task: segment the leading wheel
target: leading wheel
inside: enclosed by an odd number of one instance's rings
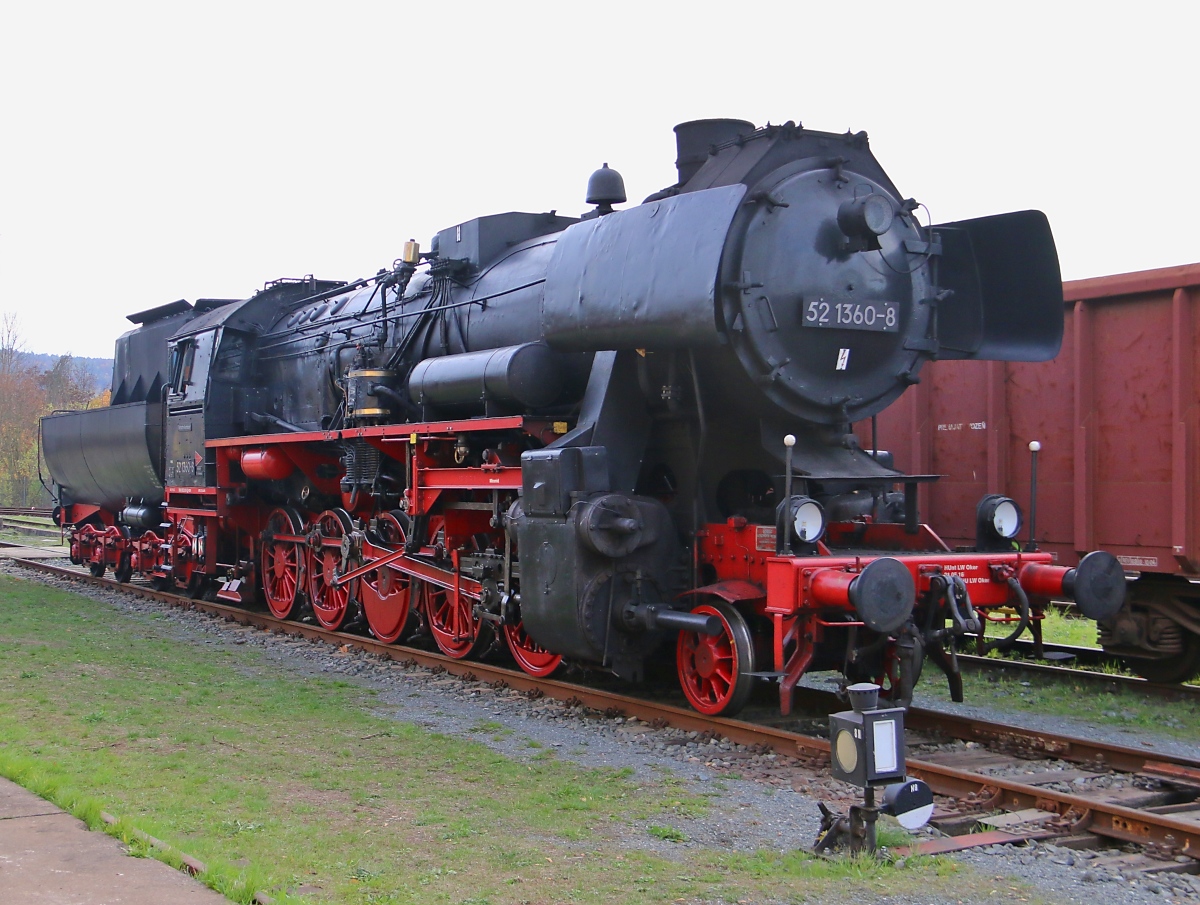
[[[276,618],[285,619],[292,614],[304,576],[304,549],[298,540],[303,530],[303,523],[298,513],[291,510],[275,509],[269,515],[261,549],[261,573],[264,596],[270,611]],[[292,541],[281,536],[298,538]]]
[[[360,588],[361,601],[371,633],[378,639],[386,643],[394,643],[404,635],[411,612],[411,581],[408,576],[386,565],[364,576]],[[403,546],[407,537],[409,521],[406,514],[399,510],[378,516],[376,531],[381,541],[390,548],[397,549]]]
[[[551,652],[541,646],[526,633],[522,621],[514,625],[504,625],[503,634],[509,650],[515,660],[522,670],[531,675],[539,677],[547,677],[556,671],[562,663],[562,656]]]
[[[718,635],[705,635],[693,632],[680,631],[677,643],[677,669],[682,690],[693,707],[703,714],[731,716],[739,712],[746,704],[753,688],[755,667],[754,646],[749,627],[740,612],[723,601],[716,600],[698,605],[691,611],[696,614],[718,616],[723,629]]]
[[[326,510],[318,517],[316,524],[319,534],[319,545],[309,553],[308,593],[314,616],[325,629],[337,630],[345,620],[351,599],[355,599],[357,580],[336,587],[333,583],[342,563],[341,539],[353,529],[349,514],[342,509]]]

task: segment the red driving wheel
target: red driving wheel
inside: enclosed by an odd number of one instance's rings
[[[386,643],[393,643],[401,638],[405,631],[411,611],[412,586],[408,576],[387,565],[364,576],[360,588],[361,601],[371,633],[378,639]],[[376,532],[383,543],[394,550],[403,546],[407,536],[408,518],[404,512],[396,511],[379,515]]]
[[[351,599],[355,599],[357,580],[337,587],[333,583],[342,563],[341,541],[353,528],[349,514],[342,509],[323,511],[316,521],[319,543],[308,551],[308,593],[314,616],[322,627],[332,630],[338,629],[345,620]]]
[[[503,631],[508,648],[514,659],[524,672],[537,677],[547,677],[556,671],[562,663],[562,656],[548,651],[531,638],[525,631],[523,622],[519,622],[515,625],[505,625]]]
[[[455,659],[463,659],[474,656],[484,650],[492,638],[490,625],[474,615],[474,600],[461,594],[456,597],[452,590],[423,582],[422,587],[423,603],[431,632],[438,647],[444,654]]]
[[[298,513],[283,509],[275,509],[269,514],[261,548],[261,572],[264,595],[270,612],[277,618],[284,619],[292,614],[304,576],[304,550],[299,541],[280,539],[279,535],[299,537],[304,529]]]

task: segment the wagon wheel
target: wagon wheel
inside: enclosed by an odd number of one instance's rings
[[[345,620],[351,600],[357,600],[357,580],[338,587],[333,587],[333,581],[342,564],[341,539],[354,528],[349,515],[343,508],[324,511],[316,520],[319,544],[308,551],[308,593],[314,616],[323,627],[332,630],[338,629]]]
[[[748,701],[754,682],[755,660],[753,639],[745,619],[734,607],[722,601],[715,600],[697,605],[691,612],[697,614],[718,616],[723,630],[714,636],[685,631],[679,631],[676,654],[678,673],[682,690],[694,708],[704,714],[732,716],[741,710]]]
[[[1160,660],[1143,658],[1127,657],[1124,662],[1126,666],[1138,675],[1152,682],[1171,684],[1185,682],[1200,673],[1200,636],[1186,634],[1183,650],[1177,657]]]
[[[390,567],[386,566],[364,576],[360,587],[361,601],[371,633],[378,639],[386,643],[393,643],[405,634],[411,612],[412,591],[410,578]],[[401,547],[405,543],[409,521],[406,514],[398,510],[378,516],[377,522],[377,533],[382,542],[393,549]]]
[[[518,621],[515,625],[504,625],[503,634],[509,650],[515,660],[522,670],[531,675],[539,677],[547,677],[554,673],[562,663],[562,655],[552,653],[540,645],[527,634],[522,621]]]
[[[261,549],[261,571],[263,589],[269,610],[276,618],[285,619],[292,614],[304,578],[305,550],[298,542],[274,539],[278,535],[299,536],[303,530],[303,521],[297,512],[287,509],[275,509],[269,515]]]

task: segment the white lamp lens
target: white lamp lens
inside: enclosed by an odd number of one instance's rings
[[[824,513],[820,506],[815,501],[809,500],[796,507],[793,524],[794,533],[797,539],[806,543],[812,543],[821,537],[824,531]]]
[[[992,516],[993,527],[999,536],[1009,539],[1014,538],[1020,528],[1020,514],[1015,503],[1010,500],[1004,500],[997,504]]]
[[[877,774],[886,774],[895,772],[898,768],[896,728],[895,720],[881,720],[873,724],[874,769]]]

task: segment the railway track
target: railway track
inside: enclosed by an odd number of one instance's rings
[[[1200,870],[1200,761],[1026,729],[912,707],[906,717],[911,755],[907,762],[909,776],[926,780],[937,796],[936,824],[952,835],[926,845],[926,850],[946,851],[978,844],[1037,838],[1074,839],[1095,837],[1142,846],[1145,870]],[[648,725],[725,738],[752,751],[774,751],[801,772],[827,771],[830,743],[819,735],[782,725],[709,717],[671,703],[630,696],[571,682],[535,678],[517,670],[483,662],[454,660],[431,652],[292,621],[282,621],[266,614],[94,577],[82,571],[33,560],[15,559],[16,564],[48,575],[119,590],[260,629],[350,647],[391,660],[405,661],[491,685],[536,693],[608,715],[634,718]],[[800,688],[797,703],[822,714],[844,707],[832,693]],[[993,827],[986,833],[971,832],[979,825]]]
[[[46,508],[0,507],[0,517],[7,516],[27,516],[31,518],[39,518],[49,520],[52,514],[52,509]]]
[[[1076,662],[1096,666],[1115,663],[1113,659],[1099,649],[1047,643],[1042,646],[1049,662],[1033,659],[1033,648],[1030,642],[1018,640],[1011,646],[1011,653],[1019,656],[1013,659],[979,656],[960,652],[957,656],[963,670],[993,671],[1017,675],[1024,674],[1061,682],[1085,683],[1089,688],[1114,691],[1120,689],[1176,700],[1200,698],[1200,684],[1159,684],[1131,675],[1070,667],[1061,664]],[[0,548],[21,548],[21,544],[10,541],[0,541]]]
[[[1180,684],[1163,684],[1151,682],[1140,677],[1117,673],[1108,673],[1090,669],[1075,668],[1032,660],[998,658],[959,654],[958,658],[961,668],[980,671],[990,670],[1017,675],[1022,674],[1064,682],[1085,683],[1089,688],[1114,690],[1121,689],[1157,696],[1171,700],[1200,699],[1200,685],[1190,683]]]
[[[1043,645],[1043,654],[1047,659],[1060,663],[1072,662],[1092,666],[1099,666],[1116,664],[1118,659],[1097,647],[1086,647],[1046,642]],[[1027,639],[1016,639],[1008,648],[1009,654],[1029,660],[1034,658],[1034,643]]]
[[[15,508],[11,507],[0,507],[0,529],[9,534],[50,538],[62,538],[62,529],[51,521],[49,510]]]

